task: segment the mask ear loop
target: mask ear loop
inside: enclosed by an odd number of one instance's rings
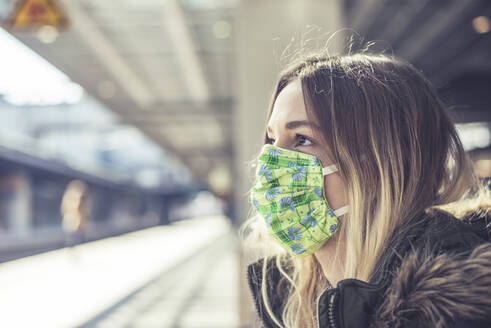
[[[322,173],[324,176],[338,171],[338,169],[336,165],[334,164],[323,168],[322,169]]]
[[[338,170],[337,166],[334,164],[323,168],[322,169],[322,173],[324,176],[337,172]],[[343,215],[347,213],[349,209],[349,205],[346,205],[334,211],[334,214],[338,217]]]
[[[349,205],[346,205],[334,211],[334,214],[338,217],[339,217],[347,213],[349,209]]]

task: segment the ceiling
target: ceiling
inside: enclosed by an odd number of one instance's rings
[[[42,43],[39,33],[14,32],[18,38],[64,72],[117,114],[122,122],[135,125],[165,148],[178,154],[184,163],[189,166],[198,178],[205,180],[212,169],[218,166],[229,165],[232,154],[232,117],[236,94],[237,79],[234,75],[234,21],[237,14],[238,0],[129,0],[111,1],[89,0],[65,0],[61,3],[69,15],[70,27],[61,31],[54,43]],[[478,34],[472,20],[478,16],[491,17],[491,2],[487,0],[415,0],[411,1],[393,0],[346,0],[342,2],[346,26],[354,28],[368,40],[384,40],[396,54],[409,60],[424,71],[438,87],[450,87],[448,82],[472,73],[478,76],[478,85],[481,76],[491,76],[491,33]],[[491,99],[479,110],[472,120],[490,121]]]
[[[69,76],[116,113],[122,122],[134,125],[171,152],[177,153],[183,162],[190,167],[197,177],[205,181],[210,170],[218,165],[228,164],[231,156],[231,133],[230,129],[235,82],[231,75],[233,56],[231,32],[234,1],[207,1],[212,7],[207,7],[198,1],[125,0],[117,1],[78,0],[61,2],[69,18],[69,27],[61,31],[54,43],[42,43],[40,33],[15,31],[14,35]]]
[[[347,0],[343,2],[346,15],[346,25],[354,28],[362,33],[366,40],[379,40],[380,45],[385,45],[389,51],[408,60],[425,73],[444,97],[454,93],[448,100],[452,105],[456,98],[467,98],[471,95],[483,98],[482,104],[470,107],[476,107],[480,113],[470,113],[457,117],[461,121],[491,121],[491,98],[488,92],[480,89],[490,90],[491,86],[491,33],[477,33],[491,29],[491,2],[487,0]],[[462,85],[459,80],[469,80],[469,78],[475,80],[475,84]],[[471,112],[476,108],[466,108]]]

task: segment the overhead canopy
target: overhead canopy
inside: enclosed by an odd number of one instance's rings
[[[71,26],[66,30],[12,31],[17,37],[68,75],[117,114],[123,122],[133,124],[168,150],[177,154],[190,167],[197,177],[205,181],[217,167],[229,166],[232,153],[233,126],[232,115],[236,99],[237,75],[234,65],[235,52],[234,43],[234,23],[240,0],[132,0],[110,1],[89,0],[59,1],[67,14]],[[395,54],[408,59],[424,71],[438,87],[468,72],[491,75],[491,62],[488,57],[491,46],[488,24],[491,16],[490,2],[486,0],[456,0],[443,2],[436,0],[406,1],[372,0],[341,0],[345,27],[352,27],[368,40],[383,40]],[[490,112],[486,107],[473,116],[476,121],[491,121]]]

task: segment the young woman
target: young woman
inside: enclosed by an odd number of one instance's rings
[[[256,245],[262,242],[271,254],[248,266],[249,283],[259,315],[265,327],[491,327],[491,247],[488,228],[490,197],[476,183],[470,163],[456,132],[432,86],[411,64],[392,56],[365,53],[337,56],[313,55],[299,59],[279,76],[267,119],[265,143],[257,162],[257,181],[251,192],[251,200],[259,215],[246,224],[249,238]],[[272,249],[269,240],[273,240],[283,251]]]

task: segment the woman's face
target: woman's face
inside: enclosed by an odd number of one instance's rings
[[[274,104],[272,114],[267,126],[267,135],[270,143],[281,148],[287,149],[309,154],[314,155],[319,159],[323,167],[335,164],[329,152],[326,142],[322,140],[318,122],[309,120],[305,106],[300,81],[296,80],[287,85],[279,94]],[[338,172],[324,176],[325,196],[330,206],[335,210],[346,205],[345,192],[345,185]]]

